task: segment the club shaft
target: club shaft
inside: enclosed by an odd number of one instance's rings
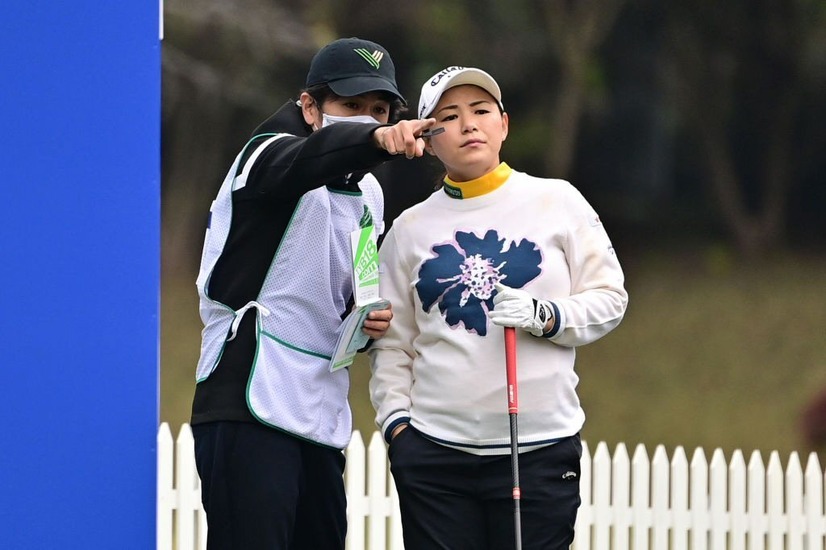
[[[511,458],[513,485],[514,519],[515,537],[515,546],[516,550],[521,550],[522,546],[521,535],[521,491],[519,477],[518,450],[518,436],[517,413],[510,413],[511,453]]]
[[[518,388],[516,372],[516,330],[512,327],[506,327],[504,331],[505,337],[505,346],[507,381],[508,405],[510,424],[511,461],[512,466],[513,486],[515,544],[515,550],[521,550],[522,546],[521,533],[521,491],[519,479],[518,450],[518,425],[517,421],[518,407]]]

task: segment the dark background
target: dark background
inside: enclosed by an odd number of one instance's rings
[[[383,2],[166,0],[163,50],[162,295],[162,419],[175,427],[188,419],[199,340],[195,279],[208,208],[231,162],[255,126],[288,98],[296,98],[313,53],[338,37],[357,36],[379,42],[389,50],[397,66],[397,80],[414,113],[421,83],[446,65],[478,66],[493,74],[502,88],[511,123],[502,158],[515,168],[539,176],[569,178],[599,211],[625,269],[631,301],[625,322],[608,338],[579,350],[580,391],[588,418],[584,438],[617,443],[791,452],[823,451],[826,412],[807,413],[826,392],[826,298],[822,295],[826,278],[826,93],[826,3],[821,0],[782,1],[534,0],[479,0]],[[432,191],[438,169],[430,159],[386,164],[377,174],[385,189],[388,220]],[[352,399],[359,430],[372,430],[372,412],[366,398],[367,365],[361,360],[353,369]]]

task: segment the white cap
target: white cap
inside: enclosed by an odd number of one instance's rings
[[[475,85],[490,93],[496,100],[503,111],[501,90],[493,77],[481,69],[457,66],[452,66],[444,69],[435,74],[423,85],[420,96],[418,110],[418,118],[423,119],[431,115],[444,92],[453,87],[461,85]]]

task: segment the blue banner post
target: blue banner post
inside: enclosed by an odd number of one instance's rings
[[[160,179],[160,75],[159,4],[150,2],[53,1],[5,0],[0,21],[0,116],[3,202],[0,217],[0,343],[0,441],[0,549],[148,549],[155,545],[156,439],[159,391]]]

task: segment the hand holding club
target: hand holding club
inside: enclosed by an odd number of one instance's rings
[[[493,300],[495,305],[493,310],[489,311],[488,315],[492,322],[500,326],[520,328],[527,331],[535,336],[540,337],[553,328],[555,320],[553,305],[548,301],[535,299],[524,290],[514,289],[500,283],[496,283],[495,288],[497,292]]]

